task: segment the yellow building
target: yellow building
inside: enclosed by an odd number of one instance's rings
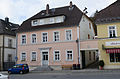
[[[99,41],[98,40],[99,56],[99,60],[103,60],[105,64],[104,67],[104,69],[116,69],[120,68],[120,13],[119,9],[120,5],[120,0],[118,2],[118,0],[106,8],[96,13],[95,17],[96,19],[97,29],[97,33]]]

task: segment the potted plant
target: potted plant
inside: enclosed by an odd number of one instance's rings
[[[100,70],[103,70],[104,65],[104,61],[102,60],[99,61]]]

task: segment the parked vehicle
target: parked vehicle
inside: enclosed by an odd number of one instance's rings
[[[18,73],[22,74],[30,72],[29,71],[29,69],[28,64],[16,64],[16,65],[9,69],[8,68],[8,72],[9,74],[14,73]]]
[[[0,73],[0,79],[9,79],[8,75],[4,75]]]

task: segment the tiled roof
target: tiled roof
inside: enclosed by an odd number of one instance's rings
[[[45,13],[46,13],[46,10],[43,10],[32,17],[23,22],[20,27],[17,31],[18,32],[23,32],[36,30],[52,28],[64,27],[68,27],[72,26],[79,25],[79,23],[83,14],[81,10],[78,9],[80,8],[78,8],[74,5],[73,4],[73,9],[71,10],[69,10],[69,6],[68,6],[57,8],[54,9],[55,10],[54,14],[52,11],[53,9],[50,9],[49,10],[49,14],[47,17]],[[47,18],[50,17],[59,16],[60,15],[64,15],[65,17],[65,21],[62,23],[50,24],[46,25],[32,26],[31,25],[31,21],[35,19]]]
[[[95,23],[96,21],[96,24],[106,23],[115,22],[120,22],[120,0],[117,0],[117,1],[110,5],[104,9],[102,10],[97,13],[96,14],[95,19],[96,19]]]
[[[14,35],[15,37],[16,33],[16,29],[20,26],[18,24],[14,24],[10,22],[7,22],[1,19],[0,20],[0,35],[3,34],[10,35]]]

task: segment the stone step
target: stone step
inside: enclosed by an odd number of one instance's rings
[[[52,71],[53,69],[49,66],[38,66],[37,68],[32,71]]]

